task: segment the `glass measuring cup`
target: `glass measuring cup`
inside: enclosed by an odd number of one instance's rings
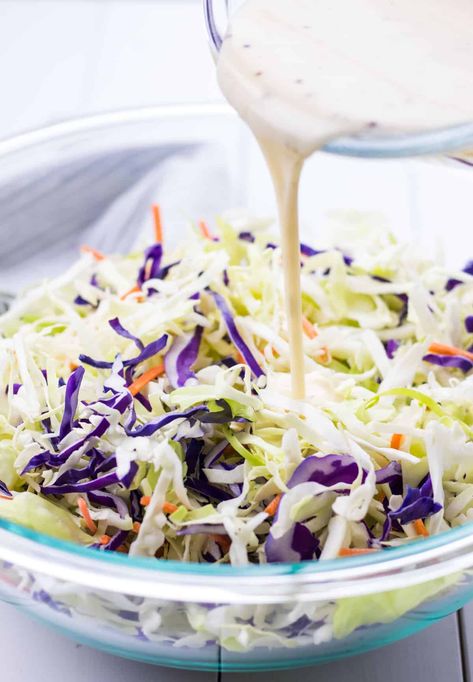
[[[372,158],[404,157],[433,154],[446,154],[453,157],[462,156],[464,161],[468,161],[469,154],[464,151],[473,149],[473,121],[459,125],[425,132],[408,134],[380,134],[373,131],[357,135],[340,137],[332,141],[324,147],[324,151],[335,154],[348,156]],[[243,0],[203,0],[205,18],[212,51],[216,56],[222,44],[229,16],[238,6],[242,4]],[[454,153],[459,151],[463,150],[463,154]]]

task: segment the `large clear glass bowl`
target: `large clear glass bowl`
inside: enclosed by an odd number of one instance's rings
[[[307,665],[363,652],[412,634],[462,606],[473,595],[473,532],[469,525],[377,555],[332,561],[245,567],[199,565],[135,558],[80,548],[0,520],[0,597],[79,641],[119,655],[161,665],[206,670],[262,670]],[[115,113],[57,125],[0,143],[0,221],[2,236],[0,251],[0,286],[6,297],[34,278],[54,274],[74,259],[77,246],[85,240],[102,249],[126,249],[148,229],[150,202],[162,202],[168,239],[178,238],[188,215],[208,216],[228,206],[248,202],[266,209],[267,180],[245,132],[232,114],[220,107],[193,107]],[[377,178],[379,187],[392,187],[391,204],[398,210],[400,188],[413,226],[417,226],[434,200],[434,214],[441,212],[440,196],[432,197],[428,178],[420,175],[413,167],[357,161],[357,168],[321,155],[306,178],[307,183],[315,172],[325,203],[331,186],[337,180],[337,196],[348,193],[355,177]],[[362,602],[372,623],[357,627],[356,617],[344,634],[322,624],[348,605],[354,614]],[[464,181],[458,171],[432,166],[433,175],[441,174],[448,193]],[[311,193],[302,201],[307,213],[318,216]],[[462,193],[471,197],[471,182],[467,182]]]

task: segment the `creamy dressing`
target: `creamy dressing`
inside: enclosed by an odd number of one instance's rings
[[[219,83],[226,97],[252,129],[265,155],[275,186],[281,227],[287,323],[291,353],[290,364],[293,396],[301,399],[305,395],[297,203],[299,180],[304,160],[332,138],[369,131],[412,133],[473,121],[473,3],[469,0],[300,0],[247,0],[232,18],[218,60]]]

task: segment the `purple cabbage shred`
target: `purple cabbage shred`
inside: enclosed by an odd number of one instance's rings
[[[163,336],[147,345],[143,349],[138,355],[133,358],[123,361],[123,367],[134,367],[157,354],[165,347],[168,339],[168,337],[165,333]],[[87,355],[81,354],[78,359],[83,363],[98,369],[112,369],[115,362],[96,360]]]
[[[114,551],[118,550],[121,545],[128,539],[129,531],[120,530],[116,533],[107,544],[99,546],[102,551]]]
[[[436,513],[442,509],[442,505],[434,501],[432,497],[424,487],[418,488],[412,488],[407,485],[407,492],[401,505],[397,510],[391,511],[388,514],[389,517],[396,520],[403,525],[419,519],[424,519]],[[429,485],[431,490],[431,485],[429,480]]]
[[[137,347],[141,353],[144,349],[144,345],[139,338],[134,335],[123,327],[117,317],[113,319],[109,320],[109,324],[112,329],[119,335],[132,341]]]
[[[315,482],[325,486],[329,486],[340,483],[352,484],[358,476],[359,470],[358,466],[354,458],[349,455],[340,455],[331,454],[321,457],[313,455],[305,458],[294,471],[287,484],[288,488],[292,488],[302,483],[311,482]]]
[[[59,430],[58,438],[60,442],[71,431],[75,414],[77,408],[80,388],[85,372],[84,368],[80,366],[72,372],[66,384],[65,397],[65,404],[64,411]]]
[[[170,349],[166,354],[164,358],[164,364],[167,377],[173,388],[183,387],[191,379],[195,379],[195,375],[192,368],[197,359],[200,347],[203,330],[202,326],[197,326],[192,336],[187,342],[183,341],[182,337],[177,337],[174,341]]]
[[[139,269],[137,281],[138,286],[141,288],[145,281],[159,278],[161,262],[163,254],[162,244],[158,243],[149,247],[145,252],[144,264]]]
[[[447,280],[445,287],[446,291],[449,292],[451,291],[459,285],[463,284],[463,281],[460,280],[455,278],[451,278]]]
[[[177,411],[167,413],[133,429],[129,428],[125,426],[125,431],[127,435],[131,437],[146,436],[151,436],[166,425],[171,423],[177,419],[188,419],[192,417],[197,418],[208,412],[208,408],[204,405],[200,405],[181,412]]]
[[[387,356],[392,360],[396,352],[400,345],[398,341],[394,339],[389,339],[386,343],[385,345],[386,351]]]
[[[109,486],[120,483],[126,488],[130,486],[138,470],[138,465],[134,462],[132,462],[128,473],[120,479],[115,471],[95,479],[79,483],[74,483],[62,485],[55,485],[42,486],[41,490],[43,494],[47,494],[61,495],[69,493],[87,493],[96,491],[100,491]]]
[[[236,348],[241,354],[253,373],[258,378],[264,376],[264,372],[259,365],[253,355],[246,343],[243,340],[237,328],[232,314],[224,298],[218,293],[211,291],[211,292],[216,304],[222,315],[229,335]]]
[[[402,487],[403,483],[401,463],[394,461],[375,472],[376,484],[389,484],[393,494],[402,494]]]
[[[8,487],[4,482],[0,480],[0,496],[10,499],[14,498]]]
[[[461,356],[440,355],[432,353],[429,353],[423,357],[423,361],[443,367],[454,368],[458,369],[465,373],[469,372],[473,367],[473,361],[465,357]]]
[[[320,555],[319,546],[319,541],[303,523],[295,523],[293,527],[280,538],[274,538],[270,532],[265,542],[264,549],[266,558],[269,563],[277,563],[288,562],[295,563],[312,560]]]
[[[463,273],[464,272],[470,275],[473,275],[473,260],[469,260],[463,269]]]

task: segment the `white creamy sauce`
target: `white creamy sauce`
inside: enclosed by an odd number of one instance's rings
[[[304,381],[297,202],[300,173],[305,159],[329,140],[339,136],[373,130],[383,132],[417,132],[473,121],[473,0],[247,0],[233,16],[218,59],[218,79],[225,96],[252,129],[260,144],[272,175],[277,196],[282,234],[288,332],[291,350],[291,375],[294,398],[304,397]]]

